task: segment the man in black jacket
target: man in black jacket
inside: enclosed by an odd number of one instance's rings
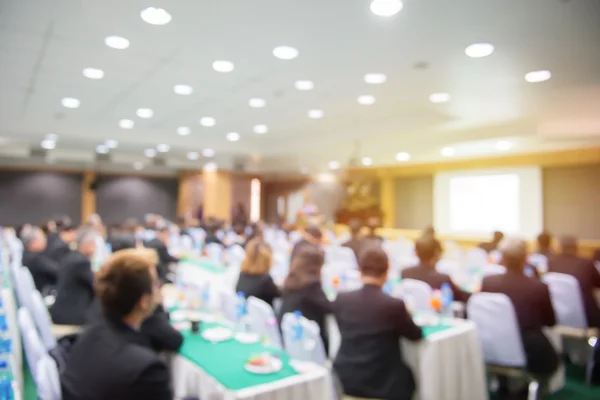
[[[76,240],[77,230],[74,225],[62,225],[58,234],[52,241],[47,243],[47,247],[45,252],[48,257],[60,265],[62,265],[66,257],[71,252],[71,244]]]
[[[160,300],[160,284],[154,266],[157,261],[154,253],[141,249],[127,249],[114,254],[99,273],[97,283],[98,296],[103,310],[103,318],[96,324],[86,329],[71,350],[65,370],[61,377],[63,400],[173,400],[173,395],[169,387],[169,373],[167,367],[154,352],[137,344],[136,337],[145,319],[152,314]]]
[[[59,266],[56,262],[46,256],[43,251],[46,247],[46,238],[43,232],[38,228],[32,228],[28,231],[23,233],[21,240],[22,240],[24,247],[22,260],[22,264],[29,269],[33,278],[37,290],[41,293],[45,294],[56,285],[58,276]]]
[[[164,222],[159,222],[156,227],[156,237],[146,243],[146,247],[156,250],[158,256],[157,273],[162,283],[172,283],[168,276],[170,269],[170,264],[179,262],[179,258],[172,256],[168,250],[170,231],[168,224]]]

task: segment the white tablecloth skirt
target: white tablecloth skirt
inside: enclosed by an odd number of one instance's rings
[[[327,369],[315,366],[315,371],[294,376],[274,382],[236,391],[229,391],[211,376],[204,372],[201,368],[184,357],[176,354],[171,361],[173,383],[175,396],[179,398],[189,396],[198,397],[202,400],[237,400],[241,399],[248,400],[331,400],[333,395],[330,374]]]

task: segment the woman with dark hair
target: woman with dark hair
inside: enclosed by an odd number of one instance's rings
[[[327,314],[331,313],[331,304],[322,289],[321,276],[321,270],[324,263],[324,254],[317,246],[305,246],[300,248],[295,256],[292,260],[289,273],[284,282],[282,298],[282,305],[279,317],[280,322],[284,314],[300,311],[304,317],[317,323],[319,326],[324,346],[328,349],[328,337],[325,325],[325,318]]]
[[[272,251],[269,245],[264,242],[261,238],[255,238],[246,246],[246,257],[242,262],[240,275],[236,288],[236,292],[243,292],[246,298],[253,296],[264,301],[273,307],[273,300],[280,296],[280,292],[269,273],[272,263]]]

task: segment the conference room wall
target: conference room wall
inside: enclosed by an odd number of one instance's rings
[[[82,179],[81,175],[52,172],[44,172],[14,171],[0,171],[0,226],[10,226],[19,225],[27,222],[37,224],[59,215],[69,215],[75,222],[79,222],[81,214],[81,195]]]
[[[243,177],[234,177],[232,180],[232,195],[231,202],[233,209],[237,209],[238,204],[242,204],[248,216],[250,216],[251,202],[251,178]]]
[[[156,213],[175,221],[177,206],[178,182],[176,178],[167,178],[116,176],[101,176],[97,178],[96,197],[96,210],[103,218],[106,225],[121,223],[128,218],[137,218],[141,220],[146,213]]]
[[[429,176],[421,176],[400,178],[395,181],[395,227],[399,227],[403,229],[421,229],[428,225],[433,224],[434,206],[434,179],[432,175]]]

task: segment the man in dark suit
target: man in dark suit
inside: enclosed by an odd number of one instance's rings
[[[552,238],[551,234],[547,232],[543,232],[537,236],[537,254],[543,255],[549,259],[553,254],[552,247],[551,249]]]
[[[360,237],[362,226],[362,222],[359,220],[351,220],[349,225],[351,236],[350,240],[342,244],[343,247],[347,247],[353,250],[357,260],[359,260],[360,256],[360,252],[364,242]]]
[[[77,232],[76,242],[77,246],[77,251],[72,251],[66,256],[59,272],[57,288],[58,293],[55,302],[50,310],[53,322],[56,324],[73,325],[83,325],[86,321],[86,316],[95,296],[93,285],[94,277],[91,266],[91,257],[94,255],[96,247],[96,232],[85,228]]]
[[[71,245],[75,239],[78,231],[74,225],[61,225],[58,235],[51,241],[47,243],[46,254],[47,256],[62,266],[63,263],[66,257],[71,251]]]
[[[96,324],[87,328],[75,344],[70,352],[66,367],[61,377],[63,400],[173,400],[173,395],[169,387],[169,375],[167,367],[154,352],[137,344],[137,335],[144,320],[153,313],[155,308],[160,301],[160,284],[154,266],[157,261],[154,253],[143,249],[130,249],[114,254],[99,273],[97,287],[104,317]]]
[[[414,341],[422,339],[422,331],[412,320],[403,301],[383,293],[382,288],[387,279],[388,259],[384,251],[378,246],[373,244],[362,250],[359,266],[364,287],[353,292],[340,293],[332,306],[341,334],[341,346],[334,362],[334,368],[342,384],[346,395],[364,398],[373,398],[389,400],[411,400],[415,389],[415,382],[410,368],[405,364],[401,353],[400,338],[404,337]]]
[[[499,231],[495,231],[493,234],[493,238],[491,242],[485,242],[480,244],[479,247],[489,253],[497,249],[499,244],[502,240],[504,238],[504,234],[503,233]]]
[[[158,275],[162,283],[170,283],[171,281],[168,276],[170,272],[170,264],[179,262],[179,258],[173,256],[169,253],[168,248],[170,232],[169,225],[163,221],[159,221],[156,226],[156,237],[146,243],[146,247],[156,250],[159,260],[157,266],[156,265]]]
[[[366,239],[373,244],[381,245],[383,242],[383,236],[377,235],[376,230],[381,227],[381,219],[377,217],[372,217],[367,221],[367,225],[369,232],[365,238]]]
[[[538,377],[544,384],[557,368],[559,363],[558,355],[549,341],[542,331],[542,327],[551,327],[555,325],[556,321],[548,287],[538,279],[526,276],[524,272],[527,256],[527,249],[525,241],[513,239],[507,239],[499,246],[503,257],[501,262],[506,268],[506,274],[485,277],[483,281],[481,291],[492,293],[502,293],[509,297],[514,307],[521,334],[529,372]]]
[[[59,265],[45,255],[43,251],[46,247],[46,238],[41,229],[33,227],[28,231],[23,233],[21,240],[22,240],[24,247],[22,260],[22,264],[29,269],[33,278],[37,290],[41,293],[45,294],[56,285],[59,269]]]
[[[435,237],[430,235],[424,235],[415,242],[415,251],[421,263],[417,266],[405,269],[401,271],[401,279],[412,279],[422,281],[430,285],[434,289],[441,289],[442,285],[446,283],[450,285],[452,289],[455,301],[465,302],[469,299],[470,294],[461,290],[454,284],[449,275],[436,271],[436,265],[441,255],[441,245]]]
[[[600,310],[594,296],[594,291],[600,288],[600,274],[593,264],[591,260],[579,257],[577,253],[577,241],[575,237],[567,236],[560,239],[561,253],[549,259],[548,268],[549,272],[553,272],[567,274],[573,276],[578,282],[580,286],[589,327],[600,327]]]
[[[322,242],[322,233],[319,227],[315,225],[308,225],[303,231],[303,238],[298,242],[294,246],[291,253],[290,262],[298,253],[301,248],[305,246],[312,246],[319,247]]]

